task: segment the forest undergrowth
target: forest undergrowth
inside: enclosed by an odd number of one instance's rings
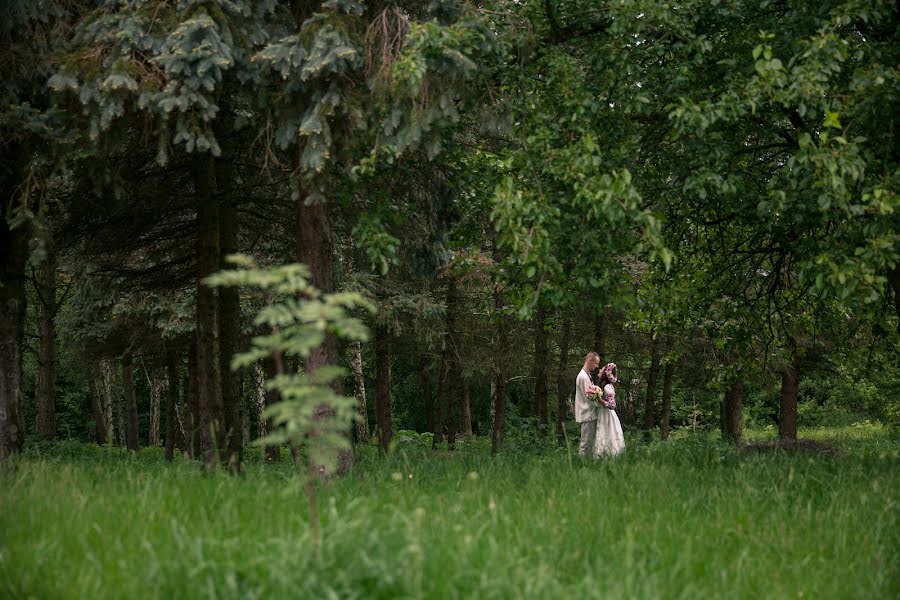
[[[384,459],[371,447],[358,447],[358,462],[349,475],[320,483],[321,547],[313,548],[303,487],[289,460],[266,465],[257,450],[248,452],[244,476],[202,472],[194,461],[165,462],[161,448],[130,452],[71,442],[32,446],[0,474],[0,596],[11,598],[558,598],[569,596],[600,598],[896,598],[900,589],[898,494],[900,483],[900,437],[876,423],[801,431],[801,436],[837,449],[835,453],[739,450],[703,433],[677,432],[670,441],[646,443],[629,435],[627,453],[617,459],[584,462],[552,444],[511,437],[508,452],[492,458],[487,439],[463,440],[453,453],[430,451],[422,440],[409,435]],[[753,430],[746,437],[756,442],[771,438],[771,431]]]

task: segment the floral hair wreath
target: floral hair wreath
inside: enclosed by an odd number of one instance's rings
[[[606,375],[607,380],[611,383],[616,383],[618,379],[618,371],[617,367],[615,363],[609,363],[604,367],[604,371]]]

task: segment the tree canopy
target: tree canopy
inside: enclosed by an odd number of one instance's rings
[[[884,420],[898,419],[896,355],[900,330],[900,227],[895,123],[900,92],[896,3],[881,0],[664,2],[660,0],[391,1],[107,0],[86,1],[12,0],[2,7],[0,290],[0,457],[21,450],[27,431],[51,438],[70,419],[76,435],[137,447],[146,431],[166,421],[166,437],[194,456],[239,470],[245,444],[258,437],[295,445],[350,428],[350,395],[386,453],[397,430],[431,431],[435,446],[463,435],[493,433],[494,451],[502,450],[503,432],[517,419],[545,435],[552,421],[564,440],[572,376],[588,349],[620,364],[625,426],[663,432],[701,420],[739,443],[742,415],[768,415],[785,438],[795,437],[801,383],[809,376],[816,405],[827,404],[835,377],[863,378],[873,391],[861,411]],[[298,394],[311,399],[299,436],[286,416]],[[352,462],[352,444],[335,443],[341,460],[314,459],[339,470]],[[54,387],[81,399],[62,406]],[[273,296],[278,277],[297,284]],[[240,254],[253,275],[229,261]],[[554,367],[558,402],[549,402]]]

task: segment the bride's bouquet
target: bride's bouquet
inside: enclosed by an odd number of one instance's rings
[[[606,408],[611,409],[615,409],[616,405],[614,395],[605,394],[602,387],[592,384],[588,384],[585,389],[586,395],[589,400]]]

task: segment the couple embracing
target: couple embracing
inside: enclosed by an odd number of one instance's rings
[[[614,456],[624,451],[624,438],[622,428],[615,410],[615,385],[618,377],[617,368],[614,363],[610,363],[601,368],[601,358],[598,353],[591,351],[585,358],[583,367],[576,379],[575,412],[576,421],[581,425],[579,456],[584,457],[589,455],[596,458],[602,455]]]

